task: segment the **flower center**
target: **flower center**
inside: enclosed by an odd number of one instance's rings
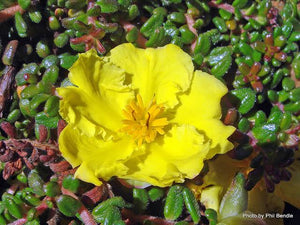
[[[166,132],[162,129],[168,124],[167,117],[160,117],[164,110],[164,108],[161,104],[157,104],[154,98],[150,103],[148,107],[145,107],[141,97],[138,93],[136,101],[132,100],[130,104],[129,103],[123,111],[123,113],[126,119],[123,122],[124,126],[121,130],[132,136],[137,142],[139,147],[145,140],[148,143],[154,141],[158,133],[162,135]]]

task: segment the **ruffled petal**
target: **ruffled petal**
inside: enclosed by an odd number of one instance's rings
[[[235,175],[238,171],[242,170],[242,167],[239,166],[239,161],[231,158],[226,155],[219,155],[216,159],[208,161],[208,165],[209,171],[204,177],[203,179],[203,183],[202,188],[208,187],[212,185],[220,186],[224,187],[224,192],[230,184]]]
[[[120,92],[126,92],[130,90],[130,88],[128,85],[124,84],[127,77],[125,71],[110,63],[104,61],[103,58],[99,57],[94,49],[92,49],[84,53],[80,54],[78,59],[72,66],[69,70],[70,71],[69,76],[70,81],[77,86],[82,90],[92,95],[96,94],[101,95],[103,91],[110,90]]]
[[[181,123],[192,124],[200,119],[214,118],[219,119],[221,118],[221,112],[220,101],[223,96],[227,93],[227,89],[225,85],[220,81],[213,76],[201,71],[195,71],[195,74],[191,86],[190,90],[186,93],[180,96],[180,103],[181,103],[176,112],[176,120],[180,121]]]
[[[80,165],[76,173],[76,176],[85,181],[99,185],[98,177],[103,179],[108,180],[117,174],[121,176],[127,173],[128,168],[122,163],[130,157],[135,148],[132,140],[125,136],[116,141],[111,140],[107,141],[87,136],[81,133],[71,125],[67,125],[60,134],[59,143],[60,150],[64,158],[74,167]]]
[[[194,178],[200,172],[203,167],[203,161],[209,149],[209,144],[205,142],[204,137],[192,126],[184,125],[179,127],[175,126],[162,138],[158,141],[153,142],[147,146],[145,154],[126,164],[129,168],[136,165],[134,169],[130,170],[125,178],[143,181],[162,187],[171,185],[174,182],[182,183],[185,178]]]
[[[79,58],[75,63],[70,70],[70,80],[79,87],[75,87],[57,88],[59,95],[63,98],[60,104],[60,115],[70,124],[76,125],[79,130],[90,137],[101,134],[104,138],[109,137],[113,132],[118,132],[122,125],[123,116],[122,113],[122,109],[134,98],[134,94],[130,87],[124,84],[126,78],[124,71],[110,63],[103,63],[101,58],[98,57],[94,51],[90,51],[84,54],[81,54]]]
[[[147,104],[155,97],[158,103],[163,103],[166,107],[173,108],[178,102],[176,94],[184,92],[189,88],[193,75],[193,66],[191,57],[175,45],[167,45],[163,47],[155,49],[151,48],[143,49],[136,48],[131,44],[123,44],[111,50],[111,54],[108,59],[109,60],[123,69],[132,75],[131,79],[132,87],[137,90],[142,97],[143,101]]]
[[[206,159],[212,158],[216,154],[221,154],[225,153],[233,148],[233,144],[226,139],[234,132],[235,128],[231,126],[226,126],[219,120],[221,116],[221,110],[220,101],[223,96],[227,93],[227,89],[225,85],[214,77],[201,71],[196,71],[189,92],[180,96],[180,105],[176,111],[174,118],[171,122],[182,124],[189,124],[193,125],[211,141],[211,149]]]
[[[226,139],[236,130],[233,126],[227,126],[223,124],[220,120],[214,119],[208,119],[206,120],[199,120],[198,123],[194,123],[194,125],[202,134],[202,131],[205,135],[211,142],[211,147],[208,154],[207,155],[206,159],[211,159],[214,155],[219,154],[223,154],[231,150],[234,146],[231,142]]]

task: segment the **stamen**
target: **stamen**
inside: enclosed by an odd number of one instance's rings
[[[135,101],[130,102],[123,111],[124,116],[126,120],[123,120],[124,128],[123,126],[122,131],[132,136],[137,143],[139,147],[145,142],[150,143],[154,141],[157,135],[158,134],[163,135],[166,133],[163,129],[167,124],[168,126],[168,121],[166,117],[160,117],[163,112],[164,112],[164,108],[162,104],[157,104],[154,98],[151,101],[147,108],[145,106],[143,102],[142,97],[138,94]]]

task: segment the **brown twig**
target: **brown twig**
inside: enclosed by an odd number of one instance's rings
[[[106,198],[108,194],[108,192],[105,185],[100,185],[102,186],[97,186],[90,190],[84,193],[83,193],[81,198],[83,202],[83,203],[93,205],[91,204],[95,204],[101,200]]]
[[[145,215],[138,215],[134,214],[131,210],[127,209],[123,208],[125,209],[122,209],[121,213],[124,219],[128,219],[129,224],[143,224],[145,220],[147,220],[157,225],[173,225],[177,222],[167,220],[162,218],[153,216]]]
[[[9,225],[22,225],[26,223],[27,221],[27,219],[26,218],[23,218],[19,219],[13,222],[8,224]]]
[[[4,9],[0,11],[0,23],[1,23],[13,17],[16,13],[17,12],[23,13],[25,11],[19,6],[21,5],[16,5],[12,6],[8,8]]]
[[[13,84],[14,78],[16,71],[15,67],[11,66],[7,66],[3,75],[0,79],[0,117],[2,117],[2,114],[5,107],[5,105],[7,101],[10,97],[12,84]]]
[[[12,139],[4,140],[0,141],[0,161],[5,162],[5,166],[2,175],[4,179],[7,179],[16,172],[20,170],[24,165],[31,169],[35,168],[40,162],[50,165],[55,162],[54,161],[60,154],[58,150],[58,146],[54,143],[55,144],[49,143],[39,143],[38,141],[27,139],[14,139],[10,138]],[[68,167],[64,165],[64,168]],[[0,127],[3,129],[3,126]]]
[[[89,211],[86,207],[82,205],[83,206],[79,209],[79,213],[82,220],[85,225],[97,225],[97,224],[94,219],[93,217]]]
[[[185,14],[186,22],[187,20],[187,25],[190,31],[194,33],[196,37],[198,37],[198,35],[197,31],[194,27],[195,22],[194,18],[190,15],[189,14]],[[197,42],[197,38],[196,38],[195,38],[191,45],[191,49],[193,53]]]

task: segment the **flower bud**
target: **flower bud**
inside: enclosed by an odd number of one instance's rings
[[[242,173],[238,173],[233,180],[230,186],[224,196],[221,202],[219,212],[219,219],[223,219],[228,217],[235,216],[246,210],[248,206],[248,194],[244,187],[245,183],[245,178],[243,174]]]

